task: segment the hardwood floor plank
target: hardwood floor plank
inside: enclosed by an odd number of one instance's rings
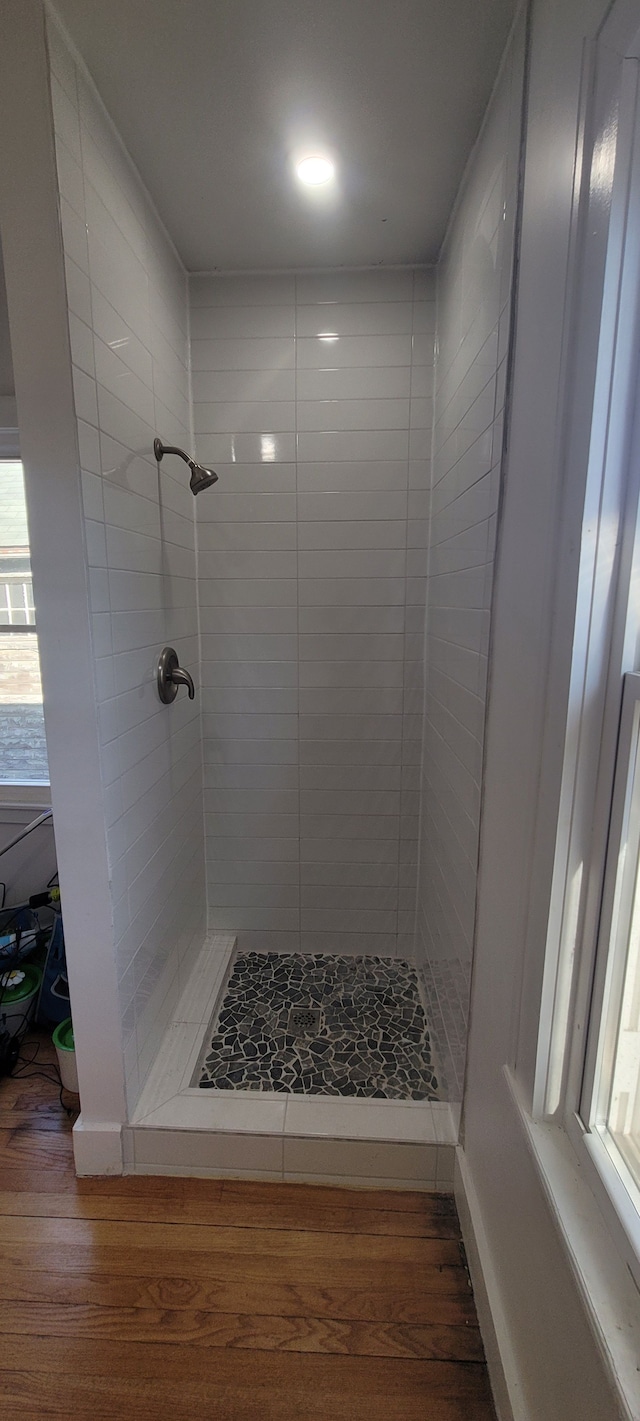
[[[59,1134],[69,1135],[69,1122],[61,1117],[60,1108],[52,1105],[39,1110],[36,1115],[32,1109],[21,1107],[14,1107],[10,1109],[0,1109],[0,1130],[15,1130],[16,1128],[33,1130],[34,1126],[38,1133],[47,1131],[54,1131]]]
[[[17,1078],[7,1078],[3,1081],[0,1102],[3,1111],[8,1112],[13,1109],[29,1112],[34,1119],[48,1111],[55,1111],[63,1121],[69,1121],[66,1111],[61,1109],[58,1086],[50,1084],[39,1077],[32,1080],[24,1080]]]
[[[101,1197],[163,1199],[170,1203],[189,1198],[211,1202],[220,1197],[222,1181],[211,1178],[198,1178],[155,1176],[112,1176],[76,1178],[70,1151],[69,1160],[59,1157],[49,1163],[45,1170],[13,1162],[0,1172],[0,1185],[9,1192],[68,1192],[83,1198],[95,1195]]]
[[[406,1397],[395,1392],[380,1399],[355,1391],[359,1379],[349,1379],[343,1393],[314,1395],[303,1389],[293,1394],[284,1377],[279,1385],[256,1395],[248,1384],[220,1397],[215,1386],[203,1387],[197,1395],[183,1385],[167,1387],[155,1381],[144,1389],[121,1382],[97,1384],[77,1377],[60,1394],[43,1392],[38,1378],[23,1374],[12,1374],[5,1399],[0,1399],[0,1419],[6,1421],[71,1421],[130,1421],[156,1421],[169,1414],[173,1421],[261,1421],[355,1421],[370,1421],[373,1415],[386,1421],[491,1421],[496,1416],[487,1395],[461,1398],[434,1396],[427,1382],[423,1397]]]
[[[19,1193],[9,1189],[0,1191],[0,1215],[69,1218],[176,1223],[181,1222],[217,1227],[229,1226],[254,1229],[280,1229],[319,1232],[459,1239],[459,1227],[452,1218],[433,1219],[411,1212],[314,1205],[310,1203],[279,1205],[268,1201],[245,1204],[220,1197],[205,1201],[165,1197],[156,1200],[142,1194],[136,1198],[83,1192],[71,1189],[54,1193],[23,1191]]]
[[[476,1323],[475,1304],[465,1276],[460,1268],[460,1286],[456,1292],[430,1292],[420,1288],[391,1288],[379,1280],[375,1289],[344,1286],[314,1286],[304,1282],[288,1283],[274,1281],[272,1269],[262,1280],[238,1276],[226,1281],[212,1281],[176,1276],[155,1277],[114,1275],[98,1273],[62,1274],[17,1268],[0,1276],[0,1302],[39,1302],[71,1305],[79,1303],[140,1308],[200,1309],[225,1312],[273,1313],[285,1316],[309,1315],[349,1320],[401,1322],[458,1326]]]
[[[194,1250],[210,1252],[232,1252],[239,1256],[256,1253],[279,1256],[283,1248],[283,1233],[276,1229],[248,1229],[228,1227],[203,1228],[187,1223],[135,1223],[92,1219],[3,1216],[0,1220],[0,1243],[57,1244],[102,1246],[110,1251],[124,1250],[128,1253],[155,1247],[165,1250]],[[335,1233],[313,1233],[302,1230],[289,1230],[286,1235],[286,1249],[289,1257],[344,1259],[366,1258],[380,1262],[417,1263],[436,1265],[459,1265],[460,1255],[458,1241],[435,1238],[413,1238]]]
[[[51,1123],[56,1123],[59,1133],[68,1136],[68,1146],[71,1146],[71,1136],[75,1115],[69,1116],[61,1105],[57,1092],[54,1100],[48,1100],[37,1103],[32,1099],[9,1105],[4,1097],[0,1094],[0,1138],[7,1139],[12,1132],[18,1129],[24,1132],[33,1132],[35,1136],[50,1127]]]
[[[472,1294],[459,1245],[459,1225],[451,1196],[248,1181],[131,1176],[76,1180],[73,1168],[71,1125],[52,1082],[28,1076],[0,1081],[0,1421],[157,1421],[169,1414],[170,1421],[495,1421]],[[40,1033],[39,1067],[54,1059],[51,1043]]]
[[[2,1170],[1,1184],[10,1192],[56,1192],[72,1180],[75,1192],[82,1197],[97,1195],[120,1197],[205,1200],[222,1199],[227,1209],[231,1203],[238,1206],[238,1216],[268,1206],[270,1210],[276,1206],[288,1212],[325,1209],[373,1211],[393,1214],[408,1213],[426,1221],[439,1231],[446,1230],[446,1236],[459,1236],[459,1226],[451,1196],[391,1191],[341,1189],[318,1186],[237,1180],[155,1176],[115,1176],[75,1179],[70,1148],[68,1161],[61,1155],[49,1161],[46,1173],[34,1166],[13,1161]]]
[[[70,1156],[71,1144],[70,1130],[53,1133],[49,1131],[32,1129],[28,1126],[19,1126],[14,1129],[0,1130],[0,1179],[6,1166],[29,1164],[40,1170],[48,1169],[56,1159],[68,1162]]]
[[[414,1262],[387,1260],[381,1270],[380,1260],[368,1258],[315,1257],[302,1254],[290,1255],[284,1241],[281,1254],[221,1252],[150,1247],[131,1250],[56,1243],[30,1244],[26,1242],[0,1244],[0,1268],[47,1271],[63,1274],[97,1273],[128,1277],[149,1276],[154,1277],[175,1276],[207,1281],[229,1281],[239,1277],[252,1279],[268,1288],[271,1280],[297,1284],[305,1281],[321,1287],[342,1286],[376,1290],[382,1280],[386,1286],[402,1291],[407,1288],[458,1295],[467,1285],[467,1275],[461,1263],[429,1265],[421,1260]],[[292,1235],[282,1235],[283,1241]]]
[[[493,1421],[485,1367],[477,1363],[463,1364],[257,1351],[240,1359],[234,1350],[211,1351],[185,1346],[71,1342],[61,1339],[26,1337],[21,1347],[21,1369],[17,1370],[5,1347],[0,1347],[1,1394],[6,1417],[21,1418],[20,1403],[40,1417],[98,1421],[157,1421],[168,1413],[174,1421],[222,1421],[317,1421],[371,1421],[372,1416],[391,1421]]]
[[[468,1362],[484,1360],[478,1327],[409,1324],[393,1322],[367,1322],[299,1315],[232,1313],[190,1309],[132,1308],[86,1304],[60,1306],[53,1304],[7,1303],[2,1310],[2,1335],[64,1337],[145,1343],[166,1342],[210,1348],[232,1348],[248,1350],[289,1351]]]
[[[346,1202],[352,1208],[385,1209],[397,1212],[407,1211],[421,1213],[428,1217],[443,1216],[457,1218],[453,1197],[449,1194],[415,1191],[347,1188],[313,1184],[278,1182],[263,1183],[258,1181],[225,1179],[221,1182],[223,1195],[245,1203],[261,1203],[267,1190],[273,1201],[285,1205],[298,1204],[303,1202],[344,1207]]]

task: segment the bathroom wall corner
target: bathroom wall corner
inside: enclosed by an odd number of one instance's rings
[[[84,1122],[111,1121],[117,1133],[125,1112],[122,1037],[118,998],[110,872],[106,840],[104,787],[101,779],[98,719],[77,426],[75,413],[44,12],[41,0],[7,0],[0,18],[0,216],[22,453],[24,463],[39,630],[52,801]]]

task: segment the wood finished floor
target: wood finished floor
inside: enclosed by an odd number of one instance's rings
[[[486,1369],[452,1201],[446,1196],[214,1180],[138,1177],[76,1181],[73,1171],[70,1123],[60,1108],[56,1088],[38,1077],[0,1080],[0,1417],[23,1421],[165,1421],[385,1421],[495,1421]],[[52,1049],[42,1037],[39,1062],[52,1060]]]

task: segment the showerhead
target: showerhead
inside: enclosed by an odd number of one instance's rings
[[[173,454],[183,459],[188,465],[191,471],[190,488],[194,496],[219,480],[216,472],[198,464],[191,459],[186,452],[175,446],[165,446],[159,438],[154,439],[154,455],[159,463],[164,454]]]
[[[191,470],[190,487],[193,494],[196,495],[203,490],[218,481],[218,476],[216,472],[191,461],[188,462]]]

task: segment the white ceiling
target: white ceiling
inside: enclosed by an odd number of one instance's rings
[[[107,0],[55,0],[57,10],[79,50],[189,270],[276,268],[432,261],[437,257],[451,207],[491,89],[514,9],[514,0]],[[334,194],[313,199],[292,178],[291,155],[326,148],[336,156],[339,172]]]

